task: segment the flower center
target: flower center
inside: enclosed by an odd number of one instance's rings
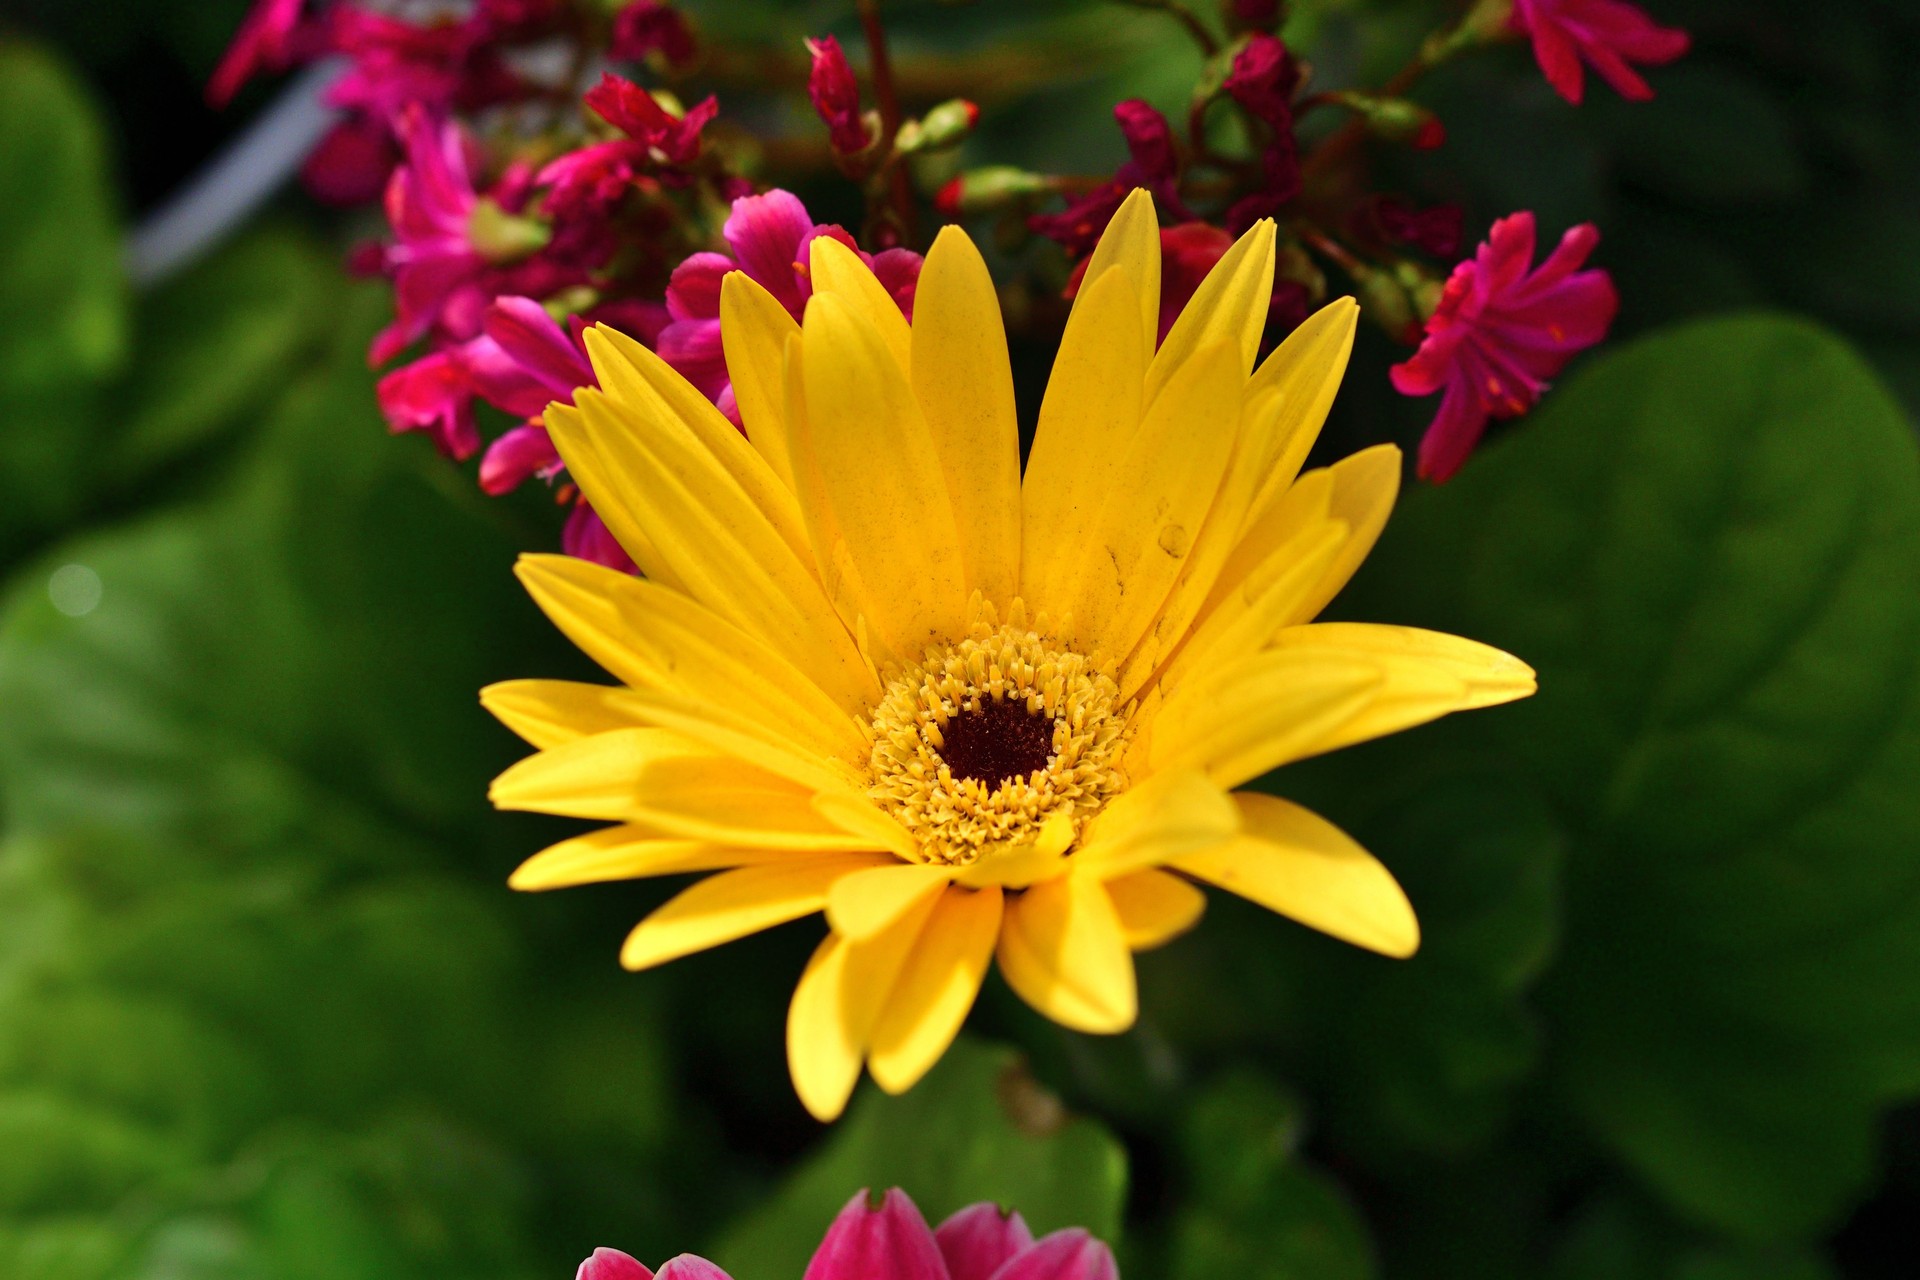
[[[977,781],[991,788],[1045,769],[1052,757],[1054,721],[1042,712],[1028,711],[1025,706],[1004,700],[987,702],[971,710],[963,710],[951,716],[941,728],[943,741],[937,754],[958,778]]]
[[[929,650],[923,661],[891,674],[871,722],[870,795],[909,829],[929,862],[961,866],[1032,842],[1047,819],[1065,813],[1077,827],[1126,785],[1119,763],[1129,738],[1129,707],[1122,707],[1112,673],[1087,656],[1059,647],[1046,636],[1044,622],[1029,626],[1023,606],[1016,600],[1006,623],[999,623],[990,605],[978,605],[966,639]]]

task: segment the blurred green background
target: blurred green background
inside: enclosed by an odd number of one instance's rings
[[[1376,960],[1224,899],[1198,932],[1142,960],[1142,1025],[1110,1042],[1060,1032],[990,982],[968,1043],[905,1100],[866,1092],[832,1132],[807,1121],[784,1078],[784,1004],[819,925],[799,925],[638,977],[617,970],[617,940],[668,886],[515,897],[505,874],[563,826],[486,809],[485,781],[517,753],[473,696],[494,678],[586,673],[512,583],[512,555],[555,542],[559,514],[537,496],[491,501],[419,439],[385,436],[361,353],[387,307],[379,287],[346,281],[339,256],[377,225],[287,195],[185,275],[135,290],[119,270],[124,236],[273,97],[266,85],[215,115],[199,91],[245,4],[14,0],[0,20],[0,1123],[0,1277],[12,1280],[513,1280],[561,1276],[598,1243],[653,1259],[705,1248],[743,1280],[796,1276],[833,1210],[860,1185],[899,1181],[934,1215],[983,1196],[1009,1200],[1041,1230],[1079,1222],[1118,1240],[1129,1274],[1303,1280],[1893,1280],[1920,1266],[1920,507],[1912,415],[1920,400],[1920,16],[1903,0],[1652,0],[1654,16],[1695,32],[1694,55],[1653,75],[1658,102],[1562,104],[1517,45],[1447,68],[1422,91],[1450,127],[1446,150],[1382,167],[1392,188],[1466,205],[1470,233],[1523,206],[1551,233],[1591,218],[1625,300],[1617,336],[1449,487],[1412,494],[1339,613],[1448,628],[1514,650],[1541,669],[1540,697],[1287,770],[1270,781],[1352,829],[1401,876],[1422,916],[1428,945],[1411,963]],[[1110,104],[1136,94],[1177,109],[1199,64],[1172,23],[1113,3],[890,5],[903,57],[980,76],[985,116],[969,157],[1086,172],[1120,157]],[[1325,85],[1378,82],[1446,11],[1440,3],[1298,0],[1290,29]],[[1363,339],[1327,447],[1415,436],[1431,406],[1391,395],[1386,341]],[[796,51],[800,34],[849,27],[843,4],[716,0],[693,9],[712,38]]]

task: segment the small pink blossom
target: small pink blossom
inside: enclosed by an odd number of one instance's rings
[[[665,296],[671,321],[659,334],[657,349],[662,358],[723,409],[735,417],[720,332],[720,287],[726,274],[739,269],[760,284],[798,320],[812,291],[806,268],[813,239],[828,236],[860,252],[851,235],[836,225],[816,224],[798,197],[778,188],[763,195],[737,198],[722,231],[731,253],[704,252],[691,255],[673,271]],[[859,253],[909,319],[922,258],[905,249],[893,249],[871,256]]]
[[[473,416],[474,387],[464,354],[456,348],[430,354],[382,376],[376,387],[376,400],[394,432],[425,431],[444,454],[455,460],[464,460],[479,448],[480,440]]]
[[[849,63],[836,38],[829,35],[805,41],[811,60],[807,91],[815,110],[828,127],[830,145],[835,152],[844,155],[858,154],[866,149],[873,139],[862,114],[858,84]]]
[[[585,104],[626,136],[584,147],[551,160],[538,174],[538,184],[551,187],[546,211],[559,222],[594,224],[605,218],[634,185],[640,175],[661,166],[685,166],[699,156],[703,128],[718,114],[717,100],[711,96],[676,118],[644,89],[611,73],[603,73],[601,81],[585,95]]]
[[[1394,387],[1404,395],[1423,396],[1444,392],[1439,411],[1420,444],[1418,470],[1422,478],[1442,483],[1459,469],[1480,439],[1490,418],[1513,418],[1526,413],[1575,353],[1602,340],[1618,311],[1618,295],[1606,271],[1582,268],[1600,239],[1591,223],[1572,228],[1538,269],[1531,268],[1537,240],[1534,215],[1523,211],[1497,221],[1473,259],[1460,263],[1449,278],[1415,355],[1390,370]]]
[[[1690,47],[1690,36],[1683,30],[1659,26],[1640,8],[1623,0],[1516,0],[1512,20],[1514,28],[1530,37],[1537,61],[1550,84],[1568,103],[1579,104],[1584,92],[1583,58],[1623,97],[1639,102],[1653,98],[1653,90],[1629,63],[1663,65],[1682,57]]]
[[[389,179],[385,208],[395,241],[387,249],[385,263],[395,287],[396,320],[374,340],[369,359],[378,366],[426,334],[461,292],[475,293],[487,264],[470,240],[469,228],[478,197],[469,173],[464,135],[456,123],[433,121],[421,107],[404,112],[399,125],[405,159]]]

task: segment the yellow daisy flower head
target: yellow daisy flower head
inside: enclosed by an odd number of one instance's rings
[[[1374,544],[1397,492],[1401,456],[1388,445],[1300,475],[1344,370],[1358,310],[1350,299],[1328,305],[1254,368],[1274,270],[1274,226],[1261,222],[1221,258],[1156,351],[1160,250],[1152,202],[1136,190],[1092,255],[1063,337],[1023,476],[1006,342],[990,273],[964,231],[946,227],[925,259],[911,325],[857,255],[825,236],[811,243],[812,294],[802,323],[742,272],[723,283],[722,340],[746,435],[651,351],[607,328],[586,334],[599,385],[545,418],[570,473],[644,573],[635,578],[562,556],[525,556],[518,573],[548,616],[621,684],[515,681],[486,689],[484,704],[539,750],[493,784],[496,805],[617,823],[537,853],[511,879],[521,889],[710,871],[635,927],[621,959],[638,970],[824,910],[829,930],[794,991],[786,1036],[799,1098],[820,1119],[838,1116],[865,1066],[885,1090],[905,1091],[935,1063],[962,1025],[990,962],[1032,1006],[1071,1029],[1114,1034],[1137,1017],[1133,955],[1193,926],[1212,884],[1363,947],[1402,957],[1418,946],[1416,918],[1392,875],[1341,831],[1296,804],[1234,789],[1287,762],[1533,691],[1533,672],[1512,656],[1467,640],[1402,627],[1312,623]]]

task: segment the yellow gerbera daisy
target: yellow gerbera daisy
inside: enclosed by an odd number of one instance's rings
[[[710,872],[634,928],[621,959],[638,970],[823,910],[830,929],[793,993],[786,1042],[798,1096],[822,1120],[840,1113],[865,1063],[883,1089],[906,1090],[941,1056],[969,1012],[990,959],[1034,1008],[1082,1032],[1119,1033],[1137,1016],[1133,952],[1165,942],[1197,921],[1208,882],[1359,945],[1403,957],[1418,945],[1416,918],[1391,874],[1340,830],[1285,799],[1230,790],[1292,760],[1532,692],[1533,672],[1509,654],[1447,635],[1389,626],[1310,623],[1371,549],[1397,493],[1401,456],[1387,445],[1299,475],[1345,368],[1358,308],[1348,299],[1326,306],[1254,370],[1273,275],[1274,228],[1263,221],[1222,257],[1156,352],[1160,247],[1151,200],[1135,191],[1090,259],[1049,383],[1023,477],[1004,329],[988,268],[960,228],[945,228],[924,263],[911,325],[857,256],[829,237],[812,242],[804,323],[741,272],[724,280],[724,349],[746,436],[650,350],[604,327],[586,335],[599,385],[545,418],[571,474],[644,573],[639,579],[561,556],[525,556],[519,576],[551,619],[622,684],[516,681],[489,687],[483,703],[539,750],[493,784],[496,805],[619,823],[539,852],[511,880],[524,890],[674,873]]]

